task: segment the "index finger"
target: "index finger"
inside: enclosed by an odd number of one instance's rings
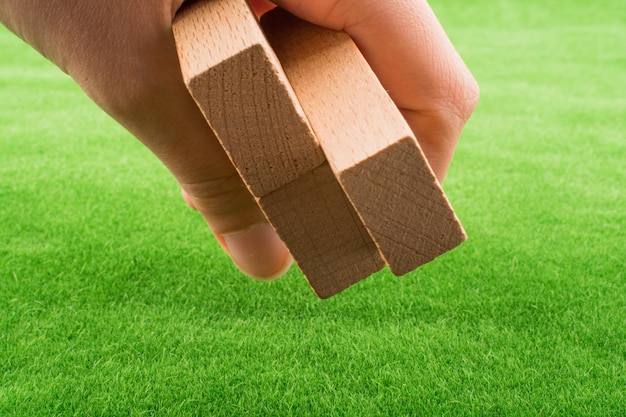
[[[384,2],[376,0],[319,0],[314,2],[301,0],[276,0],[275,3],[304,19],[323,26],[339,30],[345,30],[353,39],[413,130],[423,150],[439,180],[443,180],[462,129],[478,101],[478,87],[470,72],[455,49],[426,0],[399,0]]]

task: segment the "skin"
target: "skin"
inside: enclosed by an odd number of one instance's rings
[[[142,142],[165,164],[179,182],[186,202],[201,213],[217,239],[239,268],[251,277],[268,280],[282,275],[292,263],[288,250],[268,224],[197,108],[182,81],[171,28],[172,21],[183,0],[84,0],[77,2],[62,0],[6,0],[0,3],[0,22],[72,77],[92,100]],[[423,0],[277,0],[271,3],[264,0],[249,0],[258,15],[277,5],[310,22],[346,32],[353,38],[413,130],[438,179],[443,181],[462,129],[477,104],[479,87],[449,40],[427,2]]]

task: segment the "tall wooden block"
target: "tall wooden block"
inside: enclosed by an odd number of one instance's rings
[[[325,159],[317,141],[272,49],[268,44],[256,17],[245,0],[208,0],[187,2],[177,13],[173,28],[183,75],[190,92],[245,182],[255,196],[262,196],[296,179],[301,175],[321,165]]]
[[[332,169],[352,204],[393,272],[398,275],[407,273],[458,245],[466,239],[465,233],[425,158],[409,126],[357,48],[347,34],[322,28],[305,22],[280,9],[276,9],[262,16],[261,22],[270,43],[278,57]]]

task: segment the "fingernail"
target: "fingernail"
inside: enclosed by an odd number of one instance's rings
[[[244,273],[253,278],[264,280],[269,280],[277,278],[283,275],[288,270],[291,265],[293,260],[287,248],[270,225],[266,223],[260,223],[240,232],[222,235],[223,241],[226,249],[236,266]]]

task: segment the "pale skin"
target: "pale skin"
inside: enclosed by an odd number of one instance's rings
[[[240,270],[252,277],[263,279],[277,278],[287,270],[292,261],[287,249],[269,225],[233,167],[184,86],[180,72],[171,29],[172,20],[184,0],[83,0],[75,2],[64,0],[6,0],[0,3],[0,21],[74,79],[91,99],[149,148],[165,165],[179,182],[186,202],[201,213],[215,236]],[[411,127],[438,179],[443,182],[459,137],[478,100],[478,86],[425,0],[274,0],[250,0],[254,10],[259,14],[277,5],[313,23],[347,32],[355,41]]]

